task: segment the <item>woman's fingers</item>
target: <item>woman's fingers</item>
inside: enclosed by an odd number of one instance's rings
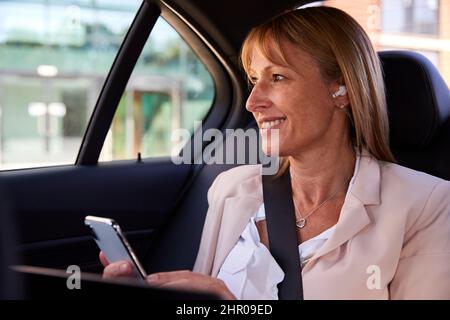
[[[155,287],[166,288],[171,288],[184,290],[201,291],[214,291],[214,283],[215,279],[202,275],[196,274],[190,271],[175,271],[173,272],[166,272],[156,273],[148,276],[146,280],[148,284]]]
[[[106,258],[103,252],[101,250],[99,254],[99,259],[103,266],[106,267],[110,264],[109,263]]]
[[[130,276],[132,272],[132,268],[130,263],[126,261],[120,261],[110,264],[102,251],[100,251],[99,256],[100,261],[104,267],[103,276],[104,279],[122,277],[126,277]]]
[[[128,277],[132,276],[132,268],[131,264],[127,261],[117,261],[119,262],[112,263],[106,266],[103,272],[103,277],[104,279],[108,279],[120,277]]]
[[[229,290],[224,283],[224,282],[218,279],[198,273],[191,272],[190,270],[180,270],[182,271],[165,272],[157,273],[149,275],[146,279],[148,284],[154,287],[170,288],[182,290],[201,291],[214,293],[223,299],[235,299],[234,295]],[[103,279],[109,279],[121,277],[128,277],[132,276],[132,265],[127,261],[120,261],[109,264],[102,252],[100,254],[100,259],[105,267],[103,274]]]
[[[187,279],[177,279],[179,280],[175,280],[167,282],[162,283],[157,286],[158,288],[171,289],[177,289],[193,291],[203,291],[200,287],[200,289]]]
[[[191,278],[195,277],[196,274],[188,270],[180,270],[182,271],[165,272],[161,272],[152,274],[147,277],[147,282],[148,282],[154,285],[158,285],[177,280]]]
[[[199,291],[215,293],[216,294],[223,299],[236,299],[226,286],[223,281],[215,278],[198,273],[195,273],[188,270],[181,270],[183,271],[165,272],[149,275],[146,280],[152,286],[164,288],[170,288],[184,290]]]

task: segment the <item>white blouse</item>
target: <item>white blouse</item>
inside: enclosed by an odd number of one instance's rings
[[[217,277],[225,282],[230,291],[235,295],[237,299],[249,299],[253,300],[262,299],[278,299],[278,290],[277,286],[284,278],[284,273],[265,245],[261,243],[258,231],[255,222],[265,219],[265,213],[264,204],[262,204],[254,217],[251,218],[236,244],[230,252],[220,269]],[[326,241],[331,235],[335,228],[335,225],[315,237],[301,243],[298,247],[301,265],[303,266],[317,251]]]

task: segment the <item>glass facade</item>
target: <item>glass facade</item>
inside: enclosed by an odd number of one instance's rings
[[[141,1],[27,1],[0,1],[0,165],[0,169],[8,169],[74,163],[90,116],[103,83],[127,30],[139,6]]]

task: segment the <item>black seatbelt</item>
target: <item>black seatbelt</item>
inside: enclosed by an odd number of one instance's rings
[[[269,175],[262,175],[264,205],[265,209],[270,251],[277,262],[284,272],[285,276],[282,282],[278,286],[279,293],[278,294],[280,300],[303,300],[303,293],[301,273],[301,267],[297,241],[295,213],[292,197],[292,193],[289,168],[283,175],[277,178]]]

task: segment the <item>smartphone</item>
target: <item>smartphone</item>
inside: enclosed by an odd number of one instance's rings
[[[88,226],[98,246],[105,256],[109,263],[111,263],[123,260],[129,261],[133,267],[133,272],[136,277],[143,279],[147,276],[145,271],[121,230],[120,226],[112,219],[94,216],[86,216],[84,222],[86,226]]]

